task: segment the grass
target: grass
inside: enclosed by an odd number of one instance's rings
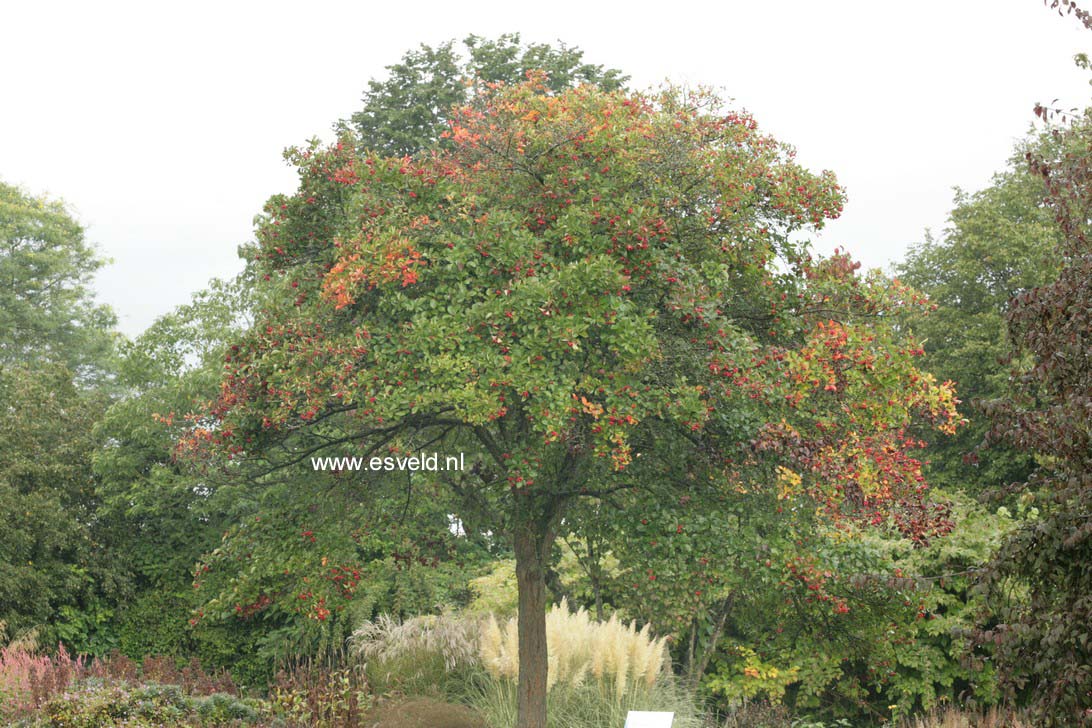
[[[400,696],[425,696],[433,699],[418,709],[427,712],[443,701],[461,703],[471,709],[479,727],[508,728],[516,723],[518,660],[516,620],[481,619],[447,614],[399,621],[384,616],[362,625],[353,635],[354,653],[366,662],[366,672],[376,692],[393,696],[390,705],[411,705],[397,701]],[[648,626],[641,629],[618,621],[596,622],[582,609],[572,612],[564,601],[547,614],[549,725],[553,728],[622,728],[628,710],[664,710],[676,712],[675,728],[699,728],[703,725],[691,694],[676,683],[668,667],[665,640],[653,637]],[[394,720],[389,710],[381,707],[379,715],[389,722]],[[459,715],[449,707],[448,715]]]
[[[402,622],[385,615],[364,623],[354,633],[351,639],[353,653],[365,663],[365,673],[375,693],[427,696],[457,700],[465,698],[469,687],[481,671],[479,653],[480,622],[474,619],[460,618],[448,614],[433,616],[419,616]]]
[[[691,694],[680,686],[671,676],[665,676],[649,687],[632,682],[629,690],[619,699],[612,685],[586,681],[579,684],[559,683],[548,694],[548,728],[622,728],[629,710],[650,710],[675,712],[673,728],[702,728],[707,725]],[[471,705],[485,718],[486,724],[492,728],[510,728],[515,725],[517,706],[516,682],[505,679],[490,678],[479,685],[479,692],[471,699]]]
[[[898,723],[898,728],[1032,728],[1032,724],[1014,712],[995,707],[983,712],[968,712],[951,708],[931,711],[925,714],[909,717]]]
[[[616,700],[622,701],[632,684],[651,688],[666,671],[666,648],[664,638],[652,638],[648,624],[639,631],[633,623],[626,625],[613,616],[606,623],[593,620],[584,608],[571,612],[564,600],[548,612],[546,622],[548,653],[548,691],[560,683],[578,687],[588,680],[601,685],[612,684]],[[515,680],[518,676],[518,648],[517,621],[513,617],[501,625],[492,615],[486,622],[480,639],[480,654],[483,665],[495,679]]]

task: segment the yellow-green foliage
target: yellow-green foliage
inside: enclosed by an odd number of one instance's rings
[[[518,592],[514,559],[501,559],[492,562],[489,571],[469,582],[474,598],[464,611],[469,614],[485,616],[492,613],[505,618],[516,614],[518,607]],[[588,574],[575,548],[584,551],[584,542],[576,537],[558,541],[560,559],[555,568],[561,582],[566,585],[570,594],[587,597],[590,602],[592,598]],[[609,580],[617,577],[620,570],[620,562],[608,551],[598,555],[598,568],[602,579]]]
[[[515,573],[515,559],[504,559],[493,562],[489,572],[470,581],[470,588],[475,597],[467,607],[467,613],[480,615],[497,614],[508,616],[516,613],[518,604],[518,590]]]
[[[664,671],[666,650],[664,638],[652,638],[648,624],[639,631],[634,623],[625,625],[612,616],[608,622],[594,622],[583,608],[573,613],[564,600],[548,612],[546,621],[548,653],[548,689],[560,683],[576,686],[589,679],[612,686],[619,701],[629,688],[650,688]],[[480,656],[485,667],[495,678],[518,678],[518,643],[516,618],[506,620],[502,625],[491,615],[484,625],[480,645]]]
[[[776,704],[783,699],[787,686],[799,680],[800,666],[779,667],[763,660],[753,649],[737,644],[723,650],[715,664],[716,668],[703,683],[707,689],[728,699],[730,705],[736,706],[760,696]]]

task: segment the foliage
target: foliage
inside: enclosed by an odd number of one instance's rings
[[[0,430],[0,620],[15,634],[40,625],[40,639],[54,645],[59,638],[76,650],[103,653],[115,643],[111,628],[112,604],[123,590],[117,557],[102,548],[103,525],[97,516],[97,499],[89,462],[98,443],[90,431],[105,409],[113,389],[114,317],[109,308],[95,303],[89,286],[92,275],[104,263],[83,237],[83,230],[62,203],[31,195],[0,182],[0,276],[6,282],[0,296],[0,408],[5,414]]]
[[[271,683],[269,691],[272,715],[278,719],[286,719],[290,725],[305,725],[314,728],[348,728],[360,725],[361,717],[373,701],[370,688],[360,666],[351,664],[339,652],[334,659],[328,659],[335,653],[327,653],[324,658],[316,659],[309,657],[292,661],[278,670]]]
[[[500,559],[491,564],[490,569],[482,575],[470,580],[469,585],[473,598],[466,608],[467,613],[483,616],[493,614],[505,617],[515,614],[518,608],[518,598],[514,559]]]
[[[124,579],[129,591],[117,610],[115,621],[120,648],[132,657],[164,653],[179,656],[197,654],[213,665],[233,664],[247,683],[270,673],[270,663],[254,664],[253,637],[239,631],[193,631],[188,623],[198,602],[192,586],[194,564],[219,543],[226,526],[252,506],[232,493],[220,492],[171,460],[179,416],[215,395],[226,339],[236,334],[245,321],[251,305],[249,288],[240,281],[213,281],[207,290],[197,293],[191,302],[160,318],[137,339],[122,346],[118,382],[130,395],[114,403],[95,427],[95,437],[104,444],[95,452],[93,467],[97,477],[98,517],[108,530],[102,536],[112,552],[126,555],[117,569],[118,578]]]
[[[703,684],[725,708],[757,695],[776,700],[786,696],[801,712],[822,709],[846,716],[887,706],[896,691],[898,702],[934,699],[935,679],[929,674],[915,688],[884,686],[900,674],[894,667],[900,656],[912,654],[915,614],[904,588],[888,588],[887,581],[913,572],[895,561],[887,542],[906,550],[925,550],[955,525],[947,503],[926,503],[921,463],[908,453],[922,444],[908,434],[916,408],[947,432],[954,424],[950,390],[940,390],[943,404],[933,411],[919,399],[891,396],[893,381],[918,383],[928,398],[933,380],[890,354],[900,350],[900,316],[921,301],[913,291],[875,275],[862,280],[852,277],[856,297],[837,321],[820,321],[799,349],[764,357],[777,362],[777,379],[761,377],[768,362],[760,358],[738,376],[759,379],[751,390],[776,426],[764,428],[732,472],[731,488],[717,487],[717,472],[699,460],[675,456],[662,464],[663,480],[674,483],[674,492],[614,498],[625,517],[611,522],[619,533],[611,538],[626,588],[617,604],[675,635],[675,655],[692,685]],[[827,262],[835,275],[852,275],[849,260],[838,256]],[[916,343],[902,343],[904,357],[921,355]],[[908,635],[893,647],[892,621]],[[929,660],[951,665],[948,655],[930,653]],[[868,311],[884,311],[876,322]],[[827,398],[828,385],[839,394]]]
[[[1002,506],[993,511],[963,498],[954,497],[953,518],[957,525],[949,535],[934,542],[926,549],[910,549],[896,545],[891,553],[901,573],[913,578],[913,590],[918,598],[909,628],[910,644],[895,652],[896,674],[892,677],[890,693],[901,715],[907,715],[917,708],[931,709],[948,701],[983,706],[999,704],[1001,697],[996,666],[989,646],[979,644],[972,636],[976,624],[989,606],[988,600],[974,588],[979,572],[998,552],[1006,537],[1021,524],[1038,518],[1038,510],[1021,505],[1012,512]]]
[[[565,598],[575,605],[587,605],[598,621],[605,622],[609,617],[618,587],[619,563],[610,551],[602,549],[601,536],[596,537],[596,543],[589,549],[589,539],[568,533],[555,547],[552,564],[547,573],[547,585],[555,605]],[[500,558],[490,562],[488,571],[468,582],[472,598],[463,611],[484,616],[492,614],[502,618],[516,614],[518,605],[518,590],[514,559]],[[568,520],[578,523],[582,534],[587,535],[594,521],[579,518],[580,505],[569,510]]]
[[[76,374],[80,381],[101,381],[107,376],[114,339],[112,331],[117,319],[109,308],[95,303],[89,285],[93,274],[105,263],[85,240],[83,230],[61,202],[31,195],[16,187],[0,182],[0,278],[6,282],[0,293],[0,364],[29,366],[44,361],[63,365]]]
[[[925,242],[911,249],[905,262],[897,267],[900,278],[929,297],[933,311],[912,317],[909,322],[928,353],[927,369],[942,378],[953,380],[963,401],[971,406],[963,408],[970,424],[954,435],[931,443],[924,455],[932,462],[926,473],[933,484],[976,492],[1025,479],[1034,465],[1031,455],[1008,448],[979,449],[990,422],[973,403],[1002,396],[1008,385],[1008,374],[999,362],[1006,353],[1004,315],[1011,297],[1047,282],[1056,274],[1058,262],[1053,252],[1060,238],[1050,210],[1042,205],[1042,182],[1027,171],[1023,156],[1031,150],[1046,154],[1057,143],[1048,135],[1029,138],[1018,147],[1004,172],[995,175],[989,188],[970,194],[958,189],[945,233],[938,241],[927,236]]]
[[[1051,132],[1058,141],[1056,156],[1028,155],[1030,170],[1045,182],[1048,203],[1062,237],[1056,252],[1060,265],[1057,277],[1049,283],[1019,294],[1006,315],[1014,365],[1013,395],[992,403],[988,410],[993,420],[992,437],[1036,455],[1038,468],[1020,490],[1039,507],[1041,515],[1015,532],[998,553],[987,586],[1001,603],[996,613],[999,624],[979,637],[995,642],[1008,687],[1030,699],[1038,725],[1083,725],[1092,723],[1087,707],[1092,699],[1092,653],[1088,627],[1092,622],[1092,474],[1092,254],[1089,225],[1092,195],[1092,117],[1088,113]],[[1028,599],[1004,599],[1015,581]]]
[[[316,473],[254,489],[243,482],[226,482],[186,468],[172,458],[175,439],[191,424],[183,416],[215,396],[231,340],[241,335],[265,290],[245,276],[232,282],[215,281],[189,304],[161,318],[123,351],[122,380],[136,395],[113,405],[96,432],[108,445],[96,453],[95,466],[103,499],[99,512],[113,523],[112,546],[128,555],[128,574],[137,593],[120,611],[118,622],[124,649],[133,656],[151,652],[198,655],[212,664],[231,666],[246,684],[265,683],[278,659],[344,639],[353,623],[372,616],[377,605],[404,615],[429,610],[437,603],[461,601],[466,588],[462,570],[475,560],[470,545],[454,542],[441,501],[408,510],[403,497],[362,499],[352,479]],[[392,525],[405,521],[419,524],[412,538]]]
[[[50,728],[99,728],[110,725],[122,725],[134,728],[151,728],[164,725],[181,726],[239,726],[256,724],[258,717],[257,702],[243,699],[223,693],[215,693],[205,696],[190,696],[174,685],[145,684],[137,685],[91,678],[74,685],[67,691],[50,699],[41,709],[41,724]]]
[[[411,159],[356,154],[356,140],[292,152],[301,174],[300,190],[268,202],[250,263],[272,292],[254,327],[233,346],[217,402],[195,419],[179,451],[194,455],[219,454],[222,474],[261,483],[321,452],[362,456],[432,447],[465,453],[469,472],[413,474],[404,481],[420,492],[453,494],[452,509],[476,534],[497,533],[514,545],[522,614],[528,616],[521,680],[545,682],[543,596],[547,557],[567,507],[583,498],[658,487],[687,488],[692,477],[724,495],[766,491],[774,458],[795,469],[779,494],[816,504],[833,521],[886,523],[922,541],[944,529],[943,513],[925,503],[919,463],[907,453],[919,443],[905,429],[919,419],[949,431],[955,426],[952,391],[916,369],[913,358],[922,352],[887,321],[917,300],[909,289],[876,277],[859,278],[847,256],[812,262],[791,234],[839,213],[842,194],[830,174],[812,175],[793,163],[791,151],[758,131],[747,115],[710,113],[712,99],[673,90],[653,99],[587,87],[551,95],[538,77],[517,86],[483,90],[450,125],[451,150]],[[278,521],[248,528],[292,545],[291,528]],[[375,475],[360,480],[381,494],[390,483]]]
[[[90,473],[91,457],[98,443],[90,431],[106,407],[103,395],[79,389],[70,372],[60,364],[40,363],[31,368],[18,365],[0,366],[0,409],[8,414],[0,422],[0,585],[0,615],[11,635],[41,625],[40,640],[51,645],[62,637],[77,650],[102,653],[111,647],[108,604],[120,589],[113,562],[117,558],[99,548],[95,482]]]
[[[196,647],[187,625],[192,599],[186,591],[169,591],[164,584],[141,591],[138,596],[133,596],[117,613],[114,624],[117,635],[117,647],[123,654],[136,658],[150,654],[182,656],[192,654]]]
[[[193,592],[201,601],[191,622],[197,630],[245,630],[261,637],[254,654],[270,665],[283,656],[311,653],[342,642],[362,619],[370,619],[382,608],[402,617],[431,612],[440,604],[462,605],[468,599],[466,571],[479,557],[465,540],[456,539],[448,529],[443,498],[407,501],[404,495],[374,487],[366,499],[355,479],[312,473],[282,481],[261,491],[252,504],[254,514],[226,527],[220,544],[202,557],[197,566]],[[225,485],[226,492],[243,495],[248,492],[244,482]]]
[[[23,639],[0,649],[0,717],[7,721],[25,724],[59,726],[99,726],[126,719],[133,721],[125,725],[183,724],[187,715],[203,725],[220,725],[240,717],[255,717],[251,706],[242,706],[232,697],[238,692],[230,678],[222,673],[208,674],[194,661],[180,669],[171,658],[146,657],[140,665],[115,652],[103,659],[70,655],[62,644],[53,656],[40,655],[33,643]],[[161,709],[168,711],[166,716],[158,715]]]
[[[544,44],[521,44],[520,34],[502,34],[496,41],[471,35],[462,41],[466,56],[462,58],[451,40],[434,48],[423,44],[418,50],[407,52],[400,62],[387,67],[390,76],[384,81],[371,80],[364,96],[364,108],[353,114],[347,126],[355,130],[361,146],[389,156],[413,155],[440,142],[442,132],[447,129],[451,108],[467,103],[470,86],[474,83],[521,82],[529,70],[546,72],[550,89],[556,93],[583,83],[594,84],[606,90],[616,90],[628,79],[617,70],[584,63],[582,50],[561,44],[557,48]]]
[[[776,495],[768,508],[746,508],[757,499],[726,504],[692,506],[697,496],[686,503],[629,511],[641,537],[618,543],[629,590],[619,602],[621,608],[672,628],[675,655],[686,676],[723,712],[734,713],[755,700],[787,703],[796,715],[827,719],[908,712],[949,700],[971,700],[988,705],[999,699],[989,652],[978,648],[968,635],[984,606],[984,599],[970,589],[977,567],[993,556],[1007,532],[1035,511],[991,513],[961,497],[950,502],[952,531],[923,545],[893,529],[834,527],[798,506],[776,515]],[[703,580],[691,582],[687,562],[696,559],[705,567]],[[686,587],[703,593],[685,595]],[[704,603],[706,591],[716,596]]]

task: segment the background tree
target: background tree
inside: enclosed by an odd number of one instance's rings
[[[93,479],[90,474],[91,458],[97,443],[91,435],[92,425],[105,409],[104,397],[80,390],[62,365],[41,363],[34,370],[21,366],[0,366],[0,409],[5,415],[0,422],[0,555],[0,616],[13,636],[36,627],[42,644],[56,645],[58,638],[83,651],[102,651],[112,646],[109,628],[111,598],[117,595],[119,583],[101,546]]]
[[[928,354],[926,367],[940,378],[953,380],[964,404],[963,413],[970,422],[955,435],[931,442],[924,456],[931,462],[926,471],[932,484],[976,493],[1025,480],[1035,465],[1031,454],[1000,446],[983,451],[979,448],[991,423],[974,403],[1002,396],[1008,389],[1008,372],[999,363],[1007,352],[1004,316],[1012,297],[1047,282],[1057,273],[1058,261],[1054,251],[1060,240],[1051,209],[1043,205],[1043,183],[1026,169],[1026,153],[1048,154],[1057,143],[1048,135],[1031,138],[1019,146],[1005,171],[995,175],[990,186],[974,194],[958,190],[944,235],[938,240],[929,239],[909,251],[906,261],[896,267],[900,279],[929,296],[933,311],[914,316],[909,322]]]
[[[207,479],[196,477],[172,461],[174,419],[215,396],[227,341],[249,325],[252,290],[247,280],[213,281],[207,290],[195,294],[191,302],[158,319],[136,339],[120,348],[118,383],[128,391],[128,396],[113,404],[97,424],[95,434],[102,445],[95,454],[93,466],[100,498],[99,517],[110,526],[109,547],[126,557],[120,572],[127,586],[126,598],[117,611],[116,624],[119,649],[133,657],[152,654],[183,656],[199,654],[207,664],[237,663],[240,656],[253,654],[253,642],[240,646],[243,635],[221,631],[214,640],[201,640],[188,625],[197,601],[192,585],[194,565],[218,545],[223,532],[246,508],[246,502],[238,503],[209,487]],[[236,671],[240,679],[255,680],[248,663]]]
[[[116,319],[110,308],[95,303],[89,287],[91,278],[104,262],[85,240],[83,230],[60,202],[33,196],[0,181],[0,308],[0,363],[29,365],[46,361],[61,363],[83,379],[102,377],[112,350]]]
[[[364,96],[364,107],[340,125],[354,130],[362,147],[390,156],[412,155],[440,142],[442,132],[446,130],[451,109],[469,101],[471,82],[494,83],[517,83],[523,80],[527,71],[538,70],[547,73],[545,83],[554,93],[586,82],[607,90],[619,89],[629,78],[619,71],[583,62],[583,51],[560,42],[556,47],[546,44],[521,44],[519,33],[505,34],[494,40],[471,35],[462,41],[462,54],[451,40],[435,48],[422,44],[418,50],[407,52],[400,62],[387,67],[389,75],[385,81],[371,80]]]
[[[107,385],[111,376],[115,318],[109,308],[95,303],[88,282],[103,262],[83,238],[83,230],[61,203],[30,195],[13,186],[0,183],[0,362],[0,488],[0,552],[3,556],[0,578],[0,619],[7,623],[10,634],[40,626],[40,637],[47,645],[61,639],[81,650],[100,651],[112,646],[109,625],[112,604],[121,586],[113,571],[117,561],[102,546],[102,527],[90,464],[96,444],[90,430],[108,405]]]
[[[917,347],[870,335],[853,311],[874,315],[900,300],[903,292],[860,282],[845,259],[813,265],[790,235],[839,212],[842,193],[829,174],[814,176],[793,163],[790,152],[741,114],[710,115],[708,98],[674,92],[652,99],[583,87],[555,95],[537,79],[499,91],[486,90],[455,116],[448,133],[453,149],[413,159],[357,155],[355,139],[294,153],[301,177],[298,193],[269,200],[252,263],[280,290],[236,346],[216,404],[196,421],[182,451],[222,453],[228,474],[262,466],[255,483],[324,452],[363,455],[426,447],[466,453],[469,472],[435,474],[459,499],[458,515],[481,531],[506,535],[515,550],[520,609],[520,726],[542,726],[546,718],[545,568],[571,502],[641,488],[661,480],[668,460],[693,461],[719,488],[759,488],[765,482],[738,468],[754,450],[787,453],[807,471],[798,494],[819,500],[826,513],[898,522],[903,504],[923,492],[901,434],[907,421],[921,415],[943,427],[952,427],[951,392],[913,368]],[[884,443],[881,468],[860,473],[863,451],[836,446],[850,425],[830,419],[848,409],[859,432],[849,442],[856,447],[871,432]],[[926,532],[932,519],[921,513],[908,530]]]
[[[1049,204],[1062,239],[1055,253],[1060,263],[1057,277],[1049,283],[1018,294],[1006,318],[1015,366],[1013,395],[992,402],[988,410],[994,424],[990,437],[1036,455],[1037,469],[1018,491],[1038,505],[1042,516],[1015,532],[996,557],[988,584],[999,603],[998,626],[983,637],[996,640],[1009,687],[1028,696],[1042,725],[1092,725],[1092,667],[1089,627],[1092,622],[1092,456],[1092,245],[1089,224],[1092,214],[1092,116],[1088,112],[1051,132],[1057,142],[1052,156],[1028,153],[1030,171],[1045,182]],[[1026,590],[1028,599],[1005,599],[1014,581],[1018,592]]]

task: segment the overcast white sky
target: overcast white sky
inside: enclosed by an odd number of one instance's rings
[[[639,88],[672,81],[714,85],[754,114],[765,130],[796,147],[806,167],[834,170],[850,196],[844,215],[816,243],[823,252],[841,244],[868,266],[887,267],[930,228],[942,229],[954,186],[978,190],[1003,166],[1015,141],[1030,127],[1033,103],[1061,98],[1066,106],[1087,106],[1090,87],[1070,59],[1092,43],[1074,20],[1058,18],[1038,0],[924,0],[901,4],[859,0],[809,0],[629,3],[553,0],[547,3],[445,2],[131,2],[3,2],[0,24],[0,179],[65,200],[112,264],[96,279],[101,300],[116,307],[123,331],[132,336],[217,276],[229,277],[242,268],[235,248],[252,237],[252,220],[270,193],[293,190],[295,180],[280,151],[316,135],[329,139],[331,124],[357,110],[365,83],[418,44],[519,31],[527,41],[563,42],[583,48],[586,60],[623,69]]]

